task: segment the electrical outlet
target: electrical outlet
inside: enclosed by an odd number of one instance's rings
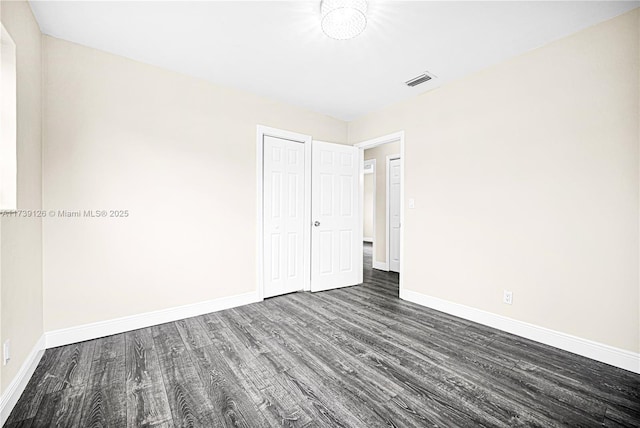
[[[10,356],[10,340],[6,340],[3,345],[3,365],[7,365],[11,357]]]
[[[511,305],[513,302],[513,294],[511,291],[505,290],[503,292],[503,303]]]

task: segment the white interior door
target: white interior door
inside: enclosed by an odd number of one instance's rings
[[[400,272],[400,231],[401,225],[400,221],[401,201],[401,162],[399,158],[390,160],[388,165],[389,177],[389,210],[388,214],[389,228],[389,237],[388,241],[389,249],[389,271]]]
[[[301,290],[304,286],[304,244],[309,241],[304,239],[305,177],[304,143],[264,135],[263,151],[263,210],[264,298]]]
[[[360,184],[360,152],[356,147],[315,141],[312,145],[312,206],[311,291],[320,291],[362,283],[363,268],[362,261],[362,238]]]

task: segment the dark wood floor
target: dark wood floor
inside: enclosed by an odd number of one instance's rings
[[[640,376],[628,372],[399,300],[397,274],[370,270],[371,248],[366,248],[364,285],[320,293],[296,293],[233,309],[67,346],[47,350],[41,362],[5,426],[10,427],[294,427],[388,427],[619,426],[640,426]]]

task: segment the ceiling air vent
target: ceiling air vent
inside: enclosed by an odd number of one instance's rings
[[[405,82],[407,86],[413,87],[428,81],[434,78],[430,75],[426,73],[425,73],[421,75],[409,80],[410,81]]]

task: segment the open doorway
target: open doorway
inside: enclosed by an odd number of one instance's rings
[[[390,292],[395,288],[394,295],[398,295],[401,281],[402,259],[403,179],[403,133],[399,132],[355,145],[362,151],[362,216],[363,238],[363,255],[365,284],[368,280],[373,284],[383,284],[388,287]]]
[[[363,175],[363,233],[365,243],[370,244],[372,253],[372,263],[370,267],[378,270],[399,272],[399,267],[400,195],[400,141],[396,140],[374,147],[365,149],[363,155],[364,160]]]
[[[364,243],[373,244],[374,240],[375,210],[376,202],[375,198],[376,194],[376,159],[372,159],[368,160],[364,160],[363,173],[363,239]]]

